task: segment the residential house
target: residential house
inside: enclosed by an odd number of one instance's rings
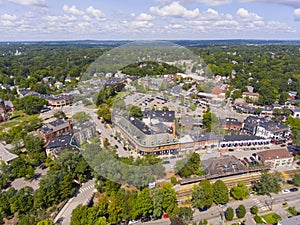
[[[85,142],[90,139],[96,136],[97,135],[96,128],[95,124],[91,122],[84,122],[86,123],[76,124],[75,124],[73,128],[74,138],[76,141],[76,143],[81,143]]]
[[[242,94],[242,98],[251,100],[253,102],[257,102],[259,99],[259,95],[260,97],[259,93],[249,92],[243,92]]]
[[[289,109],[292,111],[292,115],[290,115],[294,118],[300,118],[300,108],[296,108],[292,109]]]
[[[243,123],[238,121],[237,119],[233,118],[226,118],[226,119],[221,121],[221,125],[222,129],[232,131],[238,131],[242,129],[243,125]]]

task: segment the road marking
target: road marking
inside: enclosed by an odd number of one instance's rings
[[[94,184],[88,186],[83,188],[82,186],[79,190],[79,192],[80,194],[85,192],[93,188],[94,188]]]

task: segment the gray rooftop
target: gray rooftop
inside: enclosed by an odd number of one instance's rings
[[[128,120],[126,118],[122,117],[116,119],[115,123],[125,132],[138,144],[145,147],[153,147],[158,146],[167,145],[171,143],[177,143],[177,139],[172,135],[168,133],[153,134],[149,135],[145,134]]]
[[[279,224],[277,225],[299,225],[300,223],[300,214],[299,216],[295,216],[281,221],[277,223]]]
[[[9,145],[5,145],[1,143],[0,144],[0,160],[2,160],[7,163],[8,163],[13,160],[19,157],[18,156],[18,155],[12,153],[8,151],[11,147]]]

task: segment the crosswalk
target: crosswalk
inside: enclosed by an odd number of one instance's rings
[[[92,184],[86,187],[81,187],[79,190],[79,192],[80,194],[85,192],[94,188],[94,184]]]
[[[255,199],[252,200],[256,203],[257,207],[261,209],[261,211],[265,211],[269,209],[267,207],[263,205],[264,204],[259,201],[261,200],[259,200],[255,198]]]

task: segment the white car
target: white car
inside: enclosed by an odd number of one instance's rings
[[[128,224],[130,224],[128,225],[134,224],[139,222],[136,220],[132,220],[131,221],[130,220]]]
[[[282,192],[283,194],[290,193],[290,190],[286,189],[283,189]]]

